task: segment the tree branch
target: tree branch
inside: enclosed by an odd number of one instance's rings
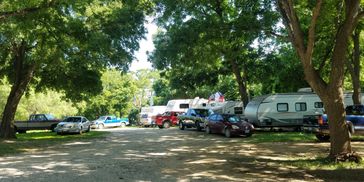
[[[56,5],[55,1],[51,0],[52,1],[46,2],[46,1],[41,5],[37,7],[33,7],[21,9],[13,11],[4,12],[0,12],[0,21],[2,21],[8,18],[16,16],[25,16],[25,15],[37,12],[43,9],[46,9],[55,5]]]
[[[317,22],[318,16],[319,18],[320,11],[322,4],[322,0],[317,0],[316,5],[313,11],[313,15],[311,21],[309,30],[307,46],[306,52],[306,56],[311,55],[312,55],[314,46],[315,38],[315,30]]]

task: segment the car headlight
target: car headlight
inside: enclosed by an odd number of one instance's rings
[[[232,129],[240,129],[238,126],[234,125],[232,125]]]

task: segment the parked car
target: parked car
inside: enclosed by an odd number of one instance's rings
[[[254,126],[248,122],[241,119],[238,115],[226,114],[213,114],[208,117],[208,118],[205,124],[205,132],[209,134],[211,133],[215,133],[224,134],[225,136],[229,138],[233,136],[238,136],[243,135],[249,137],[253,134],[254,128]]]
[[[350,135],[364,135],[364,105],[350,105],[345,108],[346,113],[346,123]],[[317,117],[316,123],[319,123],[310,127],[315,127],[316,125],[316,128],[312,129],[311,130],[316,133],[316,136],[318,140],[324,141],[329,140],[330,136],[329,129],[329,122],[326,114]]]
[[[105,127],[124,127],[129,124],[128,118],[118,118],[115,116],[112,115],[108,116],[100,116],[98,119],[91,122],[92,123],[91,126],[93,128],[101,129]]]
[[[57,134],[72,133],[77,133],[81,134],[84,132],[89,132],[91,129],[91,122],[86,118],[82,116],[71,116],[73,117],[68,117],[61,122],[57,124],[56,129],[55,127],[55,132],[57,132]]]
[[[33,114],[31,115],[30,115],[28,120],[24,121],[15,121],[14,124],[15,130],[19,133],[26,133],[26,131],[31,130],[49,130],[54,131],[54,129],[56,126],[61,120],[55,118],[53,115],[49,114]]]
[[[184,112],[178,112],[168,111],[160,115],[157,115],[155,119],[156,123],[157,126],[162,129],[163,128],[170,128],[168,127],[176,125],[178,124],[178,120],[177,116],[183,113]]]
[[[187,113],[177,116],[179,121],[178,120],[179,128],[180,130],[184,130],[186,126],[188,128],[194,127],[198,130],[196,131],[201,131],[205,126],[204,127],[205,121],[205,119],[209,116],[214,113],[211,109],[201,108],[189,108],[187,111]]]

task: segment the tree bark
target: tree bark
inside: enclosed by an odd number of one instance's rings
[[[247,90],[245,79],[243,79],[243,76],[242,76],[237,64],[234,60],[231,59],[230,62],[231,66],[239,87],[239,94],[244,105],[245,107],[248,104],[249,100],[249,96]]]
[[[316,5],[312,12],[312,17],[307,36],[305,37],[305,33],[302,31],[299,20],[294,8],[294,4],[292,0],[278,0],[278,7],[282,15],[286,28],[288,31],[291,41],[299,56],[304,69],[305,77],[307,81],[323,102],[330,122],[329,129],[330,130],[331,146],[330,157],[337,157],[342,154],[351,153],[352,151],[349,135],[345,120],[345,112],[343,100],[343,81],[344,77],[345,53],[348,47],[349,38],[354,28],[358,14],[360,2],[359,0],[345,0],[346,9],[345,14],[345,19],[338,30],[336,35],[336,39],[331,60],[331,70],[328,84],[324,81],[315,68],[313,64],[312,58],[315,46],[315,30],[317,22],[322,6],[322,0],[317,0]]]
[[[0,126],[0,139],[15,139],[16,137],[15,133],[16,133],[14,126],[14,118],[19,102],[32,78],[36,66],[35,63],[30,64],[26,62],[26,53],[27,49],[26,44],[24,41],[19,45],[14,45],[13,53],[14,55],[13,61],[14,65],[14,82],[11,88],[11,91],[8,97],[7,102],[4,109]]]

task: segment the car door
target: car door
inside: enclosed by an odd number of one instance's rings
[[[217,114],[213,114],[209,116],[208,120],[208,124],[210,128],[210,129],[212,132],[216,132],[217,131],[216,127],[216,123],[217,119],[216,121]]]
[[[223,116],[219,114],[217,114],[216,117],[216,121],[215,126],[217,134],[218,133],[224,133],[225,126]]]

